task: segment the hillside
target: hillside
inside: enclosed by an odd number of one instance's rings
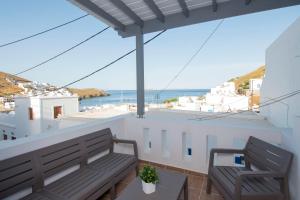
[[[82,99],[96,97],[108,96],[108,95],[105,91],[94,88],[77,89],[75,88],[68,88],[69,91],[74,94],[77,94],[81,100]]]
[[[255,70],[242,76],[234,78],[228,81],[236,83],[235,84],[235,86],[238,91],[241,90],[249,89],[249,80],[251,79],[262,78],[264,76],[265,72],[265,66],[261,66]]]
[[[10,74],[4,72],[0,72],[0,96],[5,96],[10,95],[17,94],[23,91],[23,90],[13,83],[16,81],[21,82],[31,82],[27,80]]]
[[[30,89],[31,90],[36,90],[35,85],[37,84],[34,84],[30,81],[20,77],[9,74],[4,72],[0,72],[0,97],[3,96],[15,95],[23,91],[23,89],[19,87],[18,87],[17,83],[29,83],[29,86],[26,87]],[[107,96],[109,95],[104,91],[99,89],[93,88],[80,89],[72,88],[68,88],[67,90],[72,93],[78,95],[80,99],[96,97]],[[41,85],[46,91],[51,91],[57,87],[54,86],[49,85],[51,84],[41,84],[38,86],[40,89]]]

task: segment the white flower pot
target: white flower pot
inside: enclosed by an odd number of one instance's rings
[[[156,186],[156,184],[151,183],[147,183],[142,180],[142,186],[143,190],[146,194],[150,194],[154,192],[155,192]]]

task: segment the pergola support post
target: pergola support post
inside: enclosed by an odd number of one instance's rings
[[[136,70],[137,96],[137,117],[139,118],[143,118],[144,116],[144,103],[145,105],[144,98],[145,100],[144,93],[144,36],[142,31],[141,28],[140,28],[136,35]]]

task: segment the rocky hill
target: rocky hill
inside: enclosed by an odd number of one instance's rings
[[[24,89],[18,86],[18,83],[29,83],[27,84],[33,83],[29,80],[27,80],[23,78],[9,74],[4,72],[0,72],[0,97],[5,97],[18,94],[25,91],[24,90]],[[107,96],[108,94],[104,91],[99,89],[93,88],[78,89],[74,88],[67,88],[68,91],[79,96],[80,99],[95,97],[103,96]],[[42,84],[43,87],[47,87],[46,89],[47,91],[51,91],[55,90],[56,87],[48,84]],[[37,88],[31,87],[30,86],[26,86],[31,90],[35,90]],[[31,85],[34,86],[34,84]]]
[[[236,83],[235,84],[236,89],[240,92],[244,90],[250,89],[249,88],[249,81],[250,79],[263,78],[263,77],[265,73],[265,66],[262,66],[253,71],[239,77],[234,78],[228,81]]]
[[[100,90],[95,88],[76,89],[77,88],[68,88],[69,91],[74,94],[77,94],[81,100],[82,99],[96,97],[108,96],[110,94],[107,94],[104,90]]]
[[[4,72],[0,72],[0,96],[5,96],[17,94],[23,91],[23,89],[22,89],[16,85],[16,82],[24,82],[22,83],[30,82],[30,81],[23,78],[21,78],[17,76],[12,75]]]

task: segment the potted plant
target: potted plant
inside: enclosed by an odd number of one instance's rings
[[[157,184],[159,180],[158,175],[155,168],[150,166],[147,166],[147,165],[140,171],[139,176],[140,177],[142,181],[142,185],[143,191],[147,194],[149,194],[155,192],[156,186],[156,182]]]

